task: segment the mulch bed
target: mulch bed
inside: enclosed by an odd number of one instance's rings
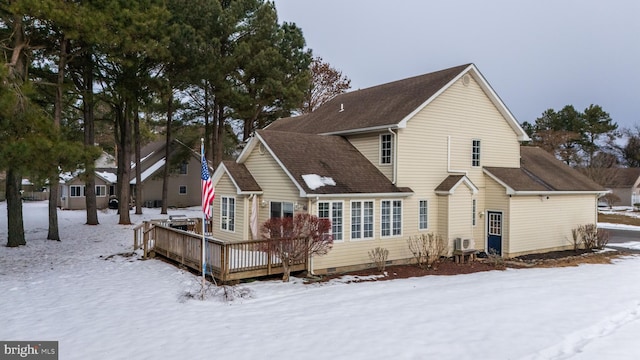
[[[580,250],[576,252],[571,251],[559,251],[542,254],[533,254],[507,260],[486,258],[463,264],[457,264],[450,259],[442,261],[434,269],[424,269],[414,265],[394,265],[385,267],[386,276],[369,279],[354,280],[353,282],[370,281],[381,281],[433,275],[452,275],[467,274],[485,271],[498,270],[503,270],[507,268],[540,268],[574,266],[582,264],[609,264],[612,259],[629,254],[623,251],[596,252]],[[376,267],[352,272],[324,275],[314,281],[327,281],[347,275],[362,277],[382,274]]]

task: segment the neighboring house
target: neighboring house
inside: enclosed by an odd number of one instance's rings
[[[339,95],[310,114],[278,120],[264,130],[258,130],[235,162],[222,162],[213,175],[216,192],[213,208],[213,236],[230,242],[259,237],[257,227],[271,217],[286,217],[302,211],[331,220],[334,245],[328,255],[311,259],[311,269],[319,273],[351,269],[370,265],[368,251],[380,246],[389,250],[388,260],[394,263],[408,262],[412,257],[407,244],[408,237],[426,233],[436,233],[448,240],[451,249],[456,238],[473,239],[477,250],[493,251],[506,257],[571,248],[571,230],[582,224],[597,223],[597,200],[606,190],[538,148],[521,146],[521,142],[530,140],[519,124],[474,65],[468,64],[428,74]]]
[[[200,155],[181,142],[175,139],[170,142],[170,163],[172,167],[168,180],[167,207],[185,207],[199,205],[201,201],[201,163]],[[140,165],[141,171],[142,195],[141,204],[146,207],[162,207],[163,172],[166,164],[166,142],[162,140],[151,143],[141,149],[141,160]],[[132,164],[130,185],[132,186],[131,193],[134,197],[136,183],[135,164]],[[175,159],[184,159],[179,162]]]
[[[115,194],[115,189],[117,181],[115,158],[111,155],[103,152],[99,158],[95,161],[95,182],[96,204],[98,209],[108,208],[109,198]],[[64,209],[75,210],[86,209],[85,183],[82,177],[83,171],[77,171],[73,173],[65,173],[60,175],[60,182],[58,206]]]
[[[607,178],[612,179],[606,184],[604,184],[605,187],[611,190],[613,194],[620,198],[620,200],[612,205],[625,206],[632,206],[637,203],[640,203],[640,168],[612,168],[607,170],[611,173]]]

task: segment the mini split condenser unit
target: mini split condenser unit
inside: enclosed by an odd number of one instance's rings
[[[454,241],[454,249],[457,250],[471,250],[475,248],[474,240],[473,239],[469,239],[455,238]]]

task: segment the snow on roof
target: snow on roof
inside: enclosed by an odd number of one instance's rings
[[[96,171],[95,173],[99,176],[103,178],[105,180],[111,183],[116,183],[117,181],[117,174],[113,173],[114,172],[100,171]]]
[[[329,185],[330,186],[335,186],[336,184],[334,180],[330,177],[323,177],[319,175],[315,174],[305,174],[301,176],[309,189],[314,190],[323,186]]]
[[[25,186],[26,185],[32,185],[32,184],[29,179],[27,179],[23,178],[21,182],[21,185]]]
[[[154,174],[157,170],[164,166],[166,162],[166,158],[162,158],[151,166],[141,173],[141,181],[143,182],[149,177]],[[136,184],[136,180],[134,177],[130,182],[130,184]]]

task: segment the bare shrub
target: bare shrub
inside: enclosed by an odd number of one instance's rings
[[[602,249],[608,244],[610,236],[610,232],[608,230],[599,228],[598,230],[597,228],[597,239],[596,246],[598,249]]]
[[[581,242],[581,238],[579,229],[578,228],[574,228],[571,230],[572,234],[572,239],[573,249],[574,251],[578,251],[580,247]]]
[[[489,249],[489,251],[487,255],[488,263],[495,267],[504,267],[505,263],[504,258],[494,249]]]
[[[316,216],[304,213],[299,213],[293,218],[288,217],[282,218],[271,218],[262,225],[261,232],[261,238],[267,240],[266,244],[262,250],[275,255],[281,260],[283,267],[283,281],[288,283],[290,276],[290,265],[301,262],[313,255],[325,255],[332,248],[333,242],[332,236],[330,235],[331,225],[330,221],[326,219],[321,219]]]
[[[602,249],[608,244],[610,235],[609,231],[602,229],[598,229],[596,224],[588,224],[584,225],[580,225],[577,229],[572,229],[572,234],[577,232],[584,249],[590,250],[597,249]]]
[[[417,265],[422,268],[431,268],[435,266],[441,257],[448,255],[448,245],[445,239],[440,234],[428,233],[426,234],[421,234],[410,237],[407,241],[410,250],[416,260]]]
[[[191,288],[179,294],[179,302],[183,303],[192,300],[196,300],[219,299],[225,302],[233,301],[239,299],[251,298],[254,295],[250,289],[239,286],[221,285],[219,287],[213,278],[213,282],[205,281],[206,282],[196,281],[192,284]]]
[[[376,248],[368,252],[368,254],[370,259],[376,266],[379,271],[382,272],[385,270],[386,263],[387,257],[388,259],[389,252],[386,248],[377,247]]]

